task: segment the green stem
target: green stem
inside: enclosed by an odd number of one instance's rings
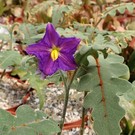
[[[83,135],[84,131],[85,119],[86,110],[83,106],[82,109],[82,121],[80,131],[80,135]],[[84,92],[84,99],[87,94],[87,92]]]
[[[75,70],[73,75],[68,85],[67,86],[67,82],[62,72],[60,71],[64,84],[65,88],[65,96],[64,100],[65,98],[64,103],[64,107],[62,117],[62,121],[60,125],[61,132],[58,133],[58,135],[61,135],[62,133],[62,131],[64,124],[66,114],[69,97],[69,93],[70,89],[71,86],[77,71],[78,70]]]
[[[64,107],[62,117],[62,121],[60,125],[61,132],[57,134],[60,135],[61,135],[64,124],[65,118],[67,107],[69,96],[69,90],[70,89],[66,90],[65,96]]]

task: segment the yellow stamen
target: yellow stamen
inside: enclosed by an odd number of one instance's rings
[[[51,50],[51,57],[53,61],[57,60],[59,56],[59,50],[56,48],[55,48]]]

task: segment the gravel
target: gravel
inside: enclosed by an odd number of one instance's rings
[[[19,104],[20,102],[21,104],[22,97],[26,94],[28,87],[28,85],[26,84],[22,84],[15,81],[17,80],[12,80],[7,78],[3,78],[1,82],[0,80],[0,108],[5,109],[6,109]],[[63,107],[64,97],[64,88],[60,86],[57,86],[53,85],[44,90],[46,94],[46,99],[45,104],[42,110],[52,118],[57,121],[60,121],[61,119]],[[66,115],[65,122],[70,122],[78,120],[81,118],[81,110],[83,98],[82,96],[83,94],[74,90],[73,91],[71,88],[70,93],[67,111]],[[33,93],[27,103],[29,105],[33,108],[36,109],[38,109],[39,105],[39,100],[37,96],[35,91],[33,91]],[[74,128],[71,130],[63,130],[63,135],[79,135],[80,128]],[[84,132],[84,135],[95,135],[93,131],[88,128],[86,128]]]

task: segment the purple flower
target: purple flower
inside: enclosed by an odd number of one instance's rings
[[[31,55],[35,55],[38,59],[39,70],[40,70],[43,75],[45,75],[45,76],[54,74],[57,70],[63,70],[65,71],[72,70],[76,69],[77,66],[74,59],[74,56],[73,56],[80,42],[80,39],[73,37],[68,38],[60,37],[60,36],[55,30],[54,26],[50,23],[48,23],[46,28],[46,32],[43,38],[37,43],[30,45],[26,48],[26,52]]]

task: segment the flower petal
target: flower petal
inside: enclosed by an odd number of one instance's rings
[[[59,36],[59,35],[56,31],[53,25],[49,23],[48,23],[46,28],[46,32],[43,38],[37,43],[30,45],[26,48],[26,52],[29,54],[34,55],[37,57],[39,65],[39,69],[42,74],[43,75],[45,76],[54,74],[56,71],[60,69],[65,71],[69,70],[73,70],[76,69],[77,66],[74,59],[73,55],[75,52],[80,42],[80,39],[74,37],[68,38],[64,38]],[[58,58],[52,61],[51,54],[52,49],[56,49],[57,48],[59,52]]]
[[[50,47],[54,46],[52,45],[57,45],[58,41],[58,40],[60,37],[58,33],[56,31],[54,27],[51,23],[48,23],[46,27],[46,33],[42,40],[42,42],[46,44]]]
[[[66,71],[68,70],[72,70],[76,69],[77,66],[75,62],[74,57],[70,54],[65,54],[67,55],[61,54],[58,60],[59,65],[59,69]]]
[[[49,51],[49,48],[44,45],[46,44],[38,43],[40,42],[30,45],[26,48],[26,52],[31,55],[35,55],[36,56],[41,53],[45,53]]]
[[[42,56],[40,59],[39,64],[39,69],[45,76],[54,74],[58,69],[58,61],[56,60],[57,61],[52,61],[51,57],[49,56],[51,55],[44,55],[46,56]]]
[[[75,54],[75,50],[76,51],[78,46],[80,42],[80,39],[78,38],[73,37],[69,38],[61,38],[63,37],[59,38],[59,40],[58,44],[61,49],[61,52],[69,53],[69,52],[73,54],[74,52]]]

